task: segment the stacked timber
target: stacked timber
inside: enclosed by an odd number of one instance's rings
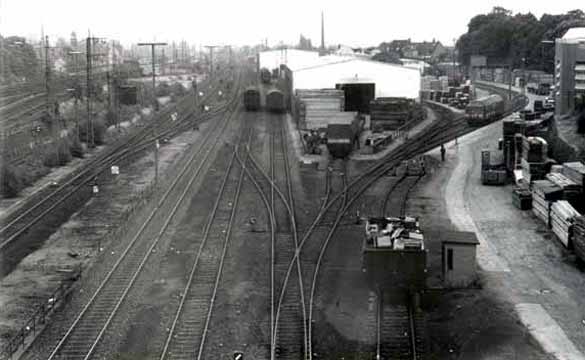
[[[548,143],[540,137],[524,137],[522,144],[522,156],[521,165],[524,177],[529,183],[535,180],[542,180],[548,171],[550,164],[547,160]]]
[[[562,164],[563,168],[562,174],[573,181],[582,187],[585,185],[585,165],[580,162],[568,162]]]
[[[573,231],[573,235],[572,239],[573,249],[576,255],[583,261],[585,261],[585,217],[581,215],[574,217]]]
[[[316,129],[325,129],[330,122],[332,118],[337,118],[345,116],[351,117],[355,114],[344,115],[343,113],[345,100],[343,91],[334,89],[303,90],[299,89],[296,92],[296,97],[298,122],[303,128],[311,130]]]
[[[575,217],[580,215],[570,204],[568,201],[560,200],[553,203],[551,207],[550,218],[550,224],[553,231],[565,246],[568,248],[573,224]]]
[[[562,189],[548,180],[535,180],[532,185],[532,209],[534,214],[546,224],[550,228],[550,212],[552,203],[561,199],[562,193]]]
[[[546,179],[552,182],[563,190],[562,199],[568,201],[572,204],[576,204],[579,200],[582,192],[582,187],[561,173],[556,173],[552,172],[546,175]]]
[[[370,101],[370,111],[371,127],[373,131],[395,130],[405,125],[411,118],[411,114],[413,105],[409,99],[403,98],[378,98]]]

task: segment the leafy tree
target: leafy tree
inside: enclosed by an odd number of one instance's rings
[[[29,45],[23,37],[13,36],[4,38],[0,36],[0,42],[2,42],[0,49],[0,58],[4,64],[2,71],[0,73],[0,80],[4,83],[12,83],[18,81],[34,81],[39,75],[39,62],[34,48],[30,43]]]
[[[539,20],[531,13],[513,15],[511,11],[500,7],[494,7],[491,13],[477,15],[471,19],[468,25],[468,31],[459,38],[456,45],[461,63],[468,64],[472,55],[487,55],[489,64],[503,64],[518,67],[524,66],[528,69],[540,69],[552,72],[554,53],[554,47],[542,43],[543,40],[553,40],[562,36],[569,28],[577,26],[585,26],[585,15],[582,10],[572,10],[565,14],[557,15],[543,14]]]

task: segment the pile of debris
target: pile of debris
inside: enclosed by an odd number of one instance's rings
[[[366,220],[366,246],[376,248],[382,248],[390,250],[410,251],[420,251],[424,250],[424,237],[419,225],[418,218],[406,216],[404,217],[371,217]]]

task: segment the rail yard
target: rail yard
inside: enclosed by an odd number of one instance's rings
[[[2,35],[2,55],[8,64],[0,82],[1,175],[0,222],[0,359],[307,359],[576,359],[585,359],[585,146],[581,138],[585,116],[584,73],[585,14],[572,11],[540,44],[542,50],[504,61],[467,45],[490,19],[516,21],[501,7],[480,18],[473,18],[466,33],[450,48],[437,41],[394,40],[369,49],[325,45],[324,16],[321,12],[321,46],[315,49],[303,35],[298,46],[260,44],[256,46],[190,46],[185,42],[141,42],[128,47],[90,35],[84,40],[59,40],[52,48],[47,35],[35,46],[23,37]],[[555,52],[543,50],[548,41],[555,44]],[[26,62],[39,55],[37,68]]]

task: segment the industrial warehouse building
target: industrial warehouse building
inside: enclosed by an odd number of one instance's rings
[[[343,57],[331,55],[320,57],[317,52],[294,50],[289,49],[264,52],[259,54],[258,67],[272,69],[281,68],[281,76],[292,95],[298,89],[318,89],[335,88],[344,90],[345,96],[345,111],[358,111],[369,114],[369,104],[372,99],[383,97],[401,97],[418,100],[420,95],[421,77],[419,70],[399,65],[385,63],[354,57]]]
[[[585,100],[585,27],[579,28],[570,28],[562,38],[555,41],[555,88],[556,114],[561,116],[572,112],[575,108],[576,104]]]

